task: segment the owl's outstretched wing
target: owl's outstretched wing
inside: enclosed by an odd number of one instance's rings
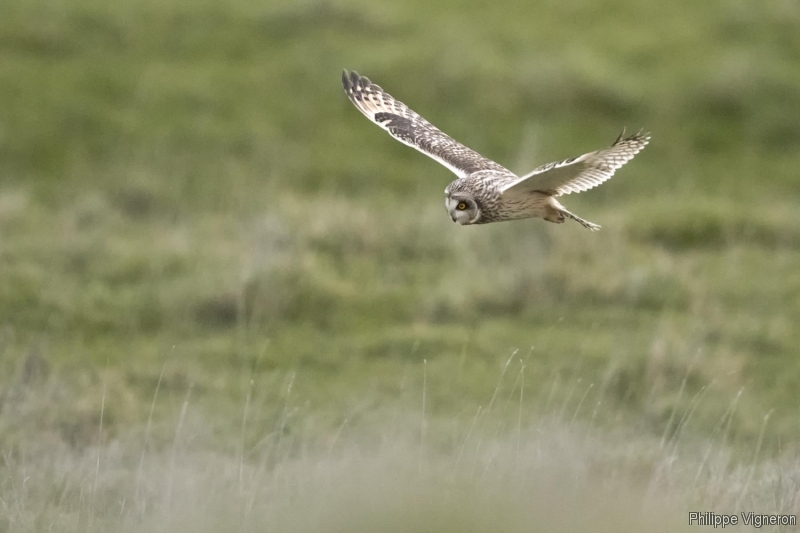
[[[621,134],[611,147],[582,155],[578,157],[544,165],[517,179],[510,182],[501,189],[502,194],[537,191],[553,196],[581,192],[597,186],[611,178],[615,172],[644,148],[650,140],[650,134],[641,132],[623,139]]]
[[[505,168],[461,144],[442,132],[404,104],[394,98],[367,78],[356,73],[344,71],[342,75],[342,81],[345,92],[353,104],[366,116],[391,134],[397,140],[422,152],[444,165],[460,178],[479,170],[494,170],[508,172]]]

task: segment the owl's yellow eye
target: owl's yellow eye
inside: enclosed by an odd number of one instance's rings
[[[461,202],[457,205],[457,209],[462,211],[466,209],[467,208],[467,204],[465,202]]]

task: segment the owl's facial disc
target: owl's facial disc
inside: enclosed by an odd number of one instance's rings
[[[446,206],[452,220],[462,225],[468,225],[476,222],[480,216],[480,210],[472,197],[464,194],[455,194],[446,196]]]

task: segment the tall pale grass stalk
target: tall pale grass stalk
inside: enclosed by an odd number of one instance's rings
[[[742,387],[738,392],[734,399],[720,418],[711,433],[704,453],[699,465],[692,485],[693,489],[697,487],[703,471],[709,460],[715,446],[724,447],[724,442],[721,444],[715,440],[719,431],[727,421],[730,428],[730,422],[736,409],[736,407],[744,389]],[[723,441],[727,438],[727,430],[726,430]]]
[[[101,456],[104,450],[103,427],[105,411],[106,393],[107,390],[105,378],[107,374],[108,362],[106,363],[106,372],[104,375],[100,414],[98,427],[97,444],[97,451],[93,484],[90,499],[89,520],[92,521],[94,517],[95,505],[95,498],[97,493],[98,481],[100,476]]]
[[[425,455],[426,419],[426,406],[427,384],[427,359],[423,359],[423,375],[422,398],[420,434],[419,455],[418,470],[422,474]]]
[[[673,423],[677,413],[678,408],[682,399],[687,385],[688,379],[694,367],[695,363],[699,356],[699,352],[696,352],[690,363],[687,367],[686,371],[683,376],[677,398],[674,404],[669,418],[664,428],[660,444],[660,448],[663,449],[666,444],[669,432],[674,431],[673,427]]]
[[[749,466],[747,477],[735,505],[735,509],[737,513],[742,509],[741,504],[743,499],[747,493],[755,471],[758,465],[758,460],[767,424],[774,410],[770,410],[765,416],[764,414],[762,425],[754,452],[750,467]]]
[[[150,407],[144,435],[144,441],[137,471],[135,484],[134,499],[136,505],[143,504],[146,500],[140,498],[140,491],[142,480],[142,474],[144,466],[145,458],[149,444],[155,407],[169,356],[162,366],[153,396]],[[145,508],[139,508],[140,512],[144,512]],[[173,345],[173,352],[175,347]]]
[[[178,452],[178,446],[180,442],[182,430],[185,421],[189,406],[190,399],[192,391],[192,387],[190,386],[183,401],[179,418],[177,424],[173,441],[169,464],[169,473],[166,494],[166,506],[168,510],[171,509],[173,494],[174,481],[175,475]]]

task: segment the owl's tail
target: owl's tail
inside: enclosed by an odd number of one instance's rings
[[[562,207],[560,210],[561,213],[567,217],[579,223],[583,226],[591,231],[597,231],[602,227],[579,217],[568,211]]]

